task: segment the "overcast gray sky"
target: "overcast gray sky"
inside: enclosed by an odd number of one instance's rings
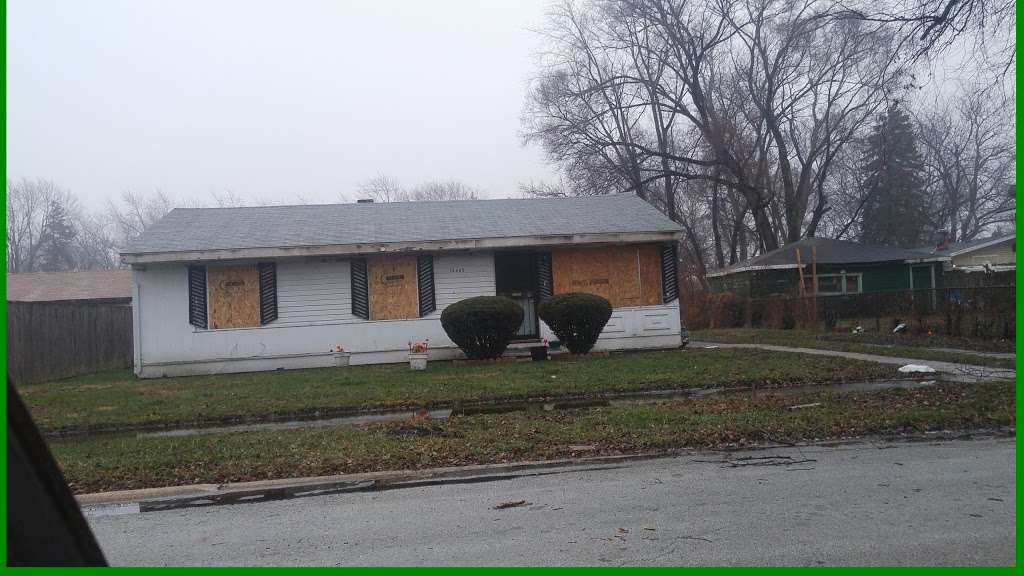
[[[357,183],[384,172],[411,186],[426,180],[455,178],[480,187],[491,197],[517,196],[517,183],[553,177],[539,149],[521,147],[518,133],[526,83],[533,71],[538,38],[528,30],[540,25],[547,0],[518,0],[514,2],[444,0],[391,2],[304,0],[299,2],[94,0],[12,0],[8,2],[7,157],[9,178],[47,178],[74,192],[86,207],[95,207],[126,190],[146,192],[159,188],[173,198],[191,198],[229,189],[245,199],[336,201],[340,193],[352,196]]]

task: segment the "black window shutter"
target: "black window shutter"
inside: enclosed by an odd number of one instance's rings
[[[274,321],[278,318],[277,294],[276,283],[276,267],[275,263],[258,263],[259,281],[260,305],[260,324],[264,325]]]
[[[535,265],[537,284],[537,298],[541,301],[553,295],[553,283],[551,257],[550,252],[542,252],[535,255]]]
[[[207,279],[205,266],[188,266],[189,286],[189,323],[199,328],[207,329]]]
[[[365,319],[369,319],[368,290],[367,263],[365,259],[355,259],[350,261],[351,273],[351,309],[354,316]]]
[[[433,255],[419,255],[417,258],[417,280],[419,300],[419,316],[422,317],[428,315],[436,310],[433,259]]]
[[[663,245],[661,253],[662,280],[663,288],[663,302],[666,303],[672,302],[678,298],[677,257],[677,247],[675,242]]]

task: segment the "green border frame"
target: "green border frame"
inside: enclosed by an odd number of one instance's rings
[[[784,574],[796,570],[833,574],[891,573],[904,575],[925,574],[1018,574],[1020,564],[1021,534],[1016,531],[1015,567],[811,567],[710,567],[676,568],[654,567],[644,568],[578,567],[554,568],[484,568],[474,567],[452,568],[346,568],[345,572],[378,574],[411,572],[435,574],[476,574],[484,572],[494,574],[524,574],[527,569],[532,573],[539,571],[551,573],[582,572],[591,573],[667,573],[685,569],[687,573],[726,574],[755,573],[762,574]],[[4,54],[2,86],[5,103],[0,122],[5,132],[3,163],[5,180],[7,176],[7,48],[7,1],[1,0],[3,5],[2,24],[3,50]],[[3,528],[3,541],[0,545],[0,570],[22,571],[24,568],[7,568],[7,457],[0,463],[0,483],[4,496],[0,501],[0,514],[5,520]],[[205,570],[209,568],[143,568],[148,571],[159,571],[166,574],[190,573],[195,570]],[[287,568],[263,568],[260,570],[289,573],[326,570],[322,568],[291,567]],[[1024,411],[1022,404],[1024,395],[1018,383],[1016,390],[1016,419],[1019,424]],[[7,333],[6,305],[0,308],[0,321],[4,328],[0,335],[0,339],[6,351]],[[7,433],[6,419],[7,415],[6,398],[6,394],[0,396],[5,424],[1,432],[5,446]],[[1016,504],[1016,515],[1019,520],[1021,509],[1021,490],[1019,482],[1015,482]],[[70,570],[95,570],[86,568],[42,568],[31,570],[55,573]],[[213,568],[223,573],[249,573],[253,568],[222,568]],[[1016,327],[1016,349],[1019,355],[1023,331],[1019,321]],[[1018,297],[1015,304],[1018,319],[1024,306]],[[1019,267],[1016,271],[1017,286],[1020,286],[1024,274]],[[1019,178],[1024,162],[1018,155],[1016,169]],[[1018,210],[1016,214],[1016,225],[1019,230],[1024,219]],[[1015,470],[1019,470],[1022,458],[1016,450]],[[1018,139],[1024,132],[1018,121],[1016,129]],[[1015,93],[1016,103],[1018,110],[1023,99]],[[6,352],[1,364],[6,378]],[[1018,11],[1016,18],[1018,26],[1024,18]],[[1022,196],[1018,188],[1015,192],[1018,202]],[[6,301],[6,281],[2,289]],[[1019,427],[1014,438],[1019,441]],[[6,217],[2,225],[6,234]],[[6,271],[6,249],[3,256]],[[1018,30],[1017,39],[1022,36]]]

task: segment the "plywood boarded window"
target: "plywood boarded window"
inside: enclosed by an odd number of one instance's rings
[[[216,329],[255,327],[260,325],[260,287],[258,270],[256,265],[244,266],[211,266],[207,268],[207,277],[209,308],[209,328]]]
[[[562,248],[552,251],[552,270],[555,295],[570,292],[582,292],[600,295],[608,300],[614,308],[662,304],[661,262],[660,247],[656,245],[614,245],[610,246]]]
[[[657,245],[642,245],[637,247],[639,258],[640,276],[642,305],[657,305],[663,303],[662,266],[661,257],[661,247]]]
[[[419,297],[417,289],[417,259],[415,255],[385,255],[368,259],[369,320],[409,319],[419,317]]]

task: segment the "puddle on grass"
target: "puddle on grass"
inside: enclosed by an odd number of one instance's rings
[[[937,380],[914,380],[904,379],[771,388],[707,388],[684,391],[676,390],[660,390],[616,393],[609,397],[598,399],[582,399],[546,402],[512,402],[442,409],[427,411],[398,411],[314,420],[301,420],[147,432],[138,433],[136,437],[179,437],[206,434],[294,429],[404,421],[418,416],[430,419],[445,419],[454,416],[507,413],[535,409],[546,411],[580,409],[605,406],[616,406],[657,403],[678,398],[702,397],[717,394],[780,394],[791,395],[809,392],[866,392],[897,388],[912,389],[935,385]],[[405,435],[421,435],[419,430],[410,430]]]

